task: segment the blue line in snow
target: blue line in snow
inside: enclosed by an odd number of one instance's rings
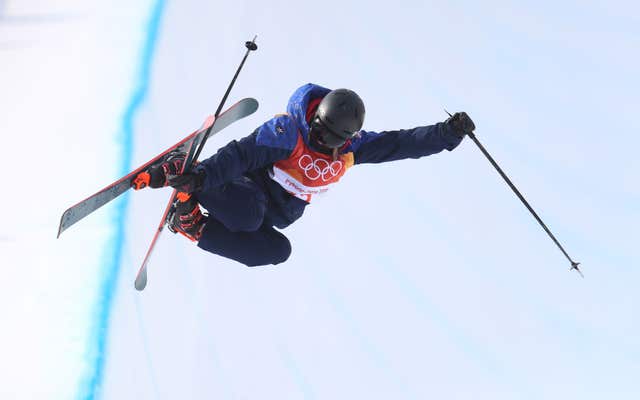
[[[103,266],[104,276],[100,285],[91,340],[88,353],[89,357],[90,370],[85,378],[81,381],[78,395],[79,399],[93,400],[99,396],[104,371],[108,330],[114,295],[119,274],[125,238],[125,224],[128,202],[127,195],[116,204],[114,215],[115,229],[111,240],[106,249],[105,254],[110,255]],[[162,17],[165,6],[165,0],[157,0],[152,6],[147,28],[147,34],[143,44],[140,68],[135,79],[135,85],[130,99],[126,106],[122,119],[121,133],[122,137],[122,150],[121,175],[128,173],[131,168],[133,145],[133,124],[135,117],[146,97],[150,78],[150,72]]]

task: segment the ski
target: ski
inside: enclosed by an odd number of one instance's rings
[[[170,152],[179,151],[187,153],[191,156],[185,160],[185,165],[189,165],[193,162],[196,151],[206,140],[210,136],[220,131],[235,122],[254,113],[258,107],[258,101],[252,98],[244,98],[217,117],[209,116],[205,121],[201,128],[192,133],[160,154],[134,170],[96,193],[67,209],[62,215],[58,231],[58,237],[68,228],[130,189],[136,176],[153,165],[162,161]]]
[[[178,191],[174,190],[156,231],[145,256],[141,266],[137,274],[134,283],[135,290],[142,291],[146,287],[147,281],[147,266],[151,255],[154,249],[160,235],[171,216],[172,211],[175,211],[175,203]]]

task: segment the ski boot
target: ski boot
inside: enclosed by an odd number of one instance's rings
[[[131,183],[131,185],[136,191],[147,187],[156,188],[160,188],[168,185],[168,180],[170,177],[180,175],[183,170],[183,166],[186,155],[184,152],[171,152],[161,161],[143,171],[136,176]]]
[[[207,221],[207,216],[202,213],[199,205],[193,195],[183,192],[179,192],[167,216],[167,226],[170,231],[174,233],[179,233],[186,237],[193,242],[197,242],[200,238],[205,225]]]

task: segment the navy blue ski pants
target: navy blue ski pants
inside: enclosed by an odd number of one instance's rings
[[[267,197],[260,187],[248,178],[243,177],[209,191],[196,193],[198,202],[209,212],[209,216],[198,244],[200,248],[210,252],[239,262],[247,266],[257,266],[283,263],[291,255],[291,245],[286,236],[276,230],[269,223],[265,223],[265,216],[268,206]]]

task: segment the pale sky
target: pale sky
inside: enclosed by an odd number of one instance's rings
[[[0,1],[0,125],[8,163],[2,199],[6,230],[0,234],[0,259],[4,278],[0,288],[0,397],[8,399],[157,399],[190,398],[252,399],[443,398],[468,399],[636,399],[640,393],[640,300],[637,293],[640,210],[638,139],[640,8],[636,2],[398,2],[383,5],[329,1],[317,3],[247,1],[228,3],[185,1],[98,2]],[[61,211],[98,190],[200,126],[215,109],[245,51],[243,44],[257,34],[259,50],[251,54],[226,105],[248,96],[260,101],[259,111],[210,139],[202,155],[207,156],[232,139],[239,139],[285,108],[291,92],[307,81],[359,92],[368,109],[364,130],[381,131],[431,124],[446,119],[443,109],[468,112],[477,125],[477,135],[574,259],[581,262],[585,279],[568,270],[568,262],[469,139],[455,150],[418,160],[355,167],[326,196],[312,203],[301,220],[283,231],[293,243],[292,257],[281,266],[251,269],[204,252],[182,238],[166,232],[150,265],[148,289],[136,293],[132,282],[168,198],[169,190],[136,192],[100,210],[55,239]]]

